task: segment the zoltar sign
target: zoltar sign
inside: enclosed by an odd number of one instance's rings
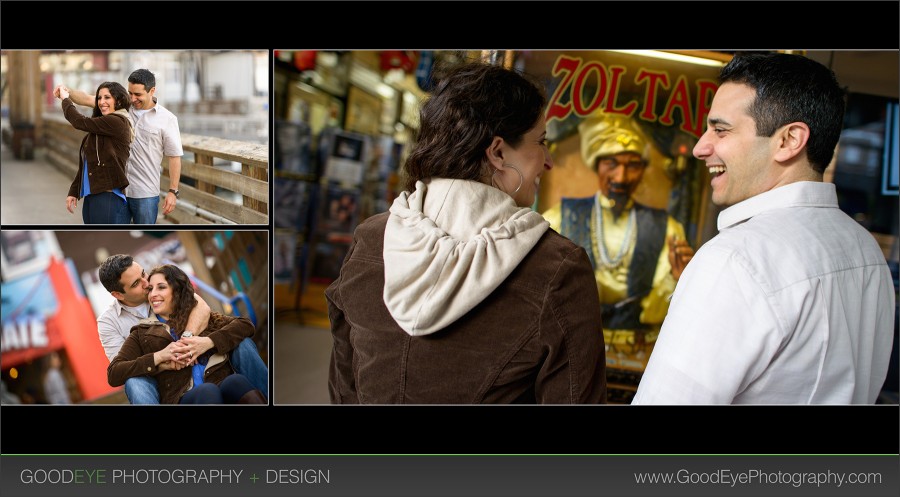
[[[634,193],[635,200],[650,207],[663,209],[684,225],[688,239],[700,242],[706,209],[703,204],[709,181],[706,170],[692,155],[692,150],[703,133],[713,98],[718,88],[718,76],[728,56],[696,51],[685,59],[673,60],[668,57],[688,54],[648,51],[536,51],[521,54],[524,70],[544,82],[549,97],[546,113],[547,136],[556,167],[542,180],[537,209],[545,210],[557,205],[562,198],[584,198],[596,194],[599,177],[586,161],[581,138],[582,124],[587,121],[628,122],[644,135],[649,145],[648,164]]]
[[[574,115],[580,118],[598,112],[617,114],[668,127],[680,123],[677,128],[699,139],[702,134],[712,98],[718,86],[714,79],[718,71],[704,71],[705,76],[691,78],[686,73],[677,73],[661,68],[636,67],[596,60],[587,60],[567,53],[558,56],[552,68],[552,75],[557,84],[550,99],[547,114],[547,121],[564,120]]]

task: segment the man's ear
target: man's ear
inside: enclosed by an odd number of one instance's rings
[[[498,170],[502,169],[504,160],[503,157],[503,148],[505,144],[505,140],[501,137],[495,136],[486,150],[486,156],[491,165]]]
[[[795,158],[804,150],[810,135],[810,131],[808,125],[802,122],[793,122],[782,127],[776,131],[776,135],[778,147],[775,152],[774,159],[779,162],[787,162]]]
[[[122,292],[115,291],[111,291],[110,293],[116,300],[120,300],[121,301],[123,299],[124,295]]]

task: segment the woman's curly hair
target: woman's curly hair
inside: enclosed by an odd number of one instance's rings
[[[155,274],[162,274],[172,290],[173,304],[173,310],[169,318],[168,323],[171,329],[179,335],[183,332],[189,315],[192,310],[197,304],[193,287],[186,273],[176,266],[169,264],[165,264],[154,267],[148,275],[148,280]]]

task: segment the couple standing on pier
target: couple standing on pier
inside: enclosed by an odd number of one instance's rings
[[[115,82],[105,82],[99,85],[94,96],[59,85],[54,91],[54,96],[60,100],[65,117],[74,127],[87,133],[80,146],[78,171],[67,194],[66,207],[73,214],[79,199],[83,199],[82,216],[85,224],[156,224],[160,199],[160,181],[163,156],[168,159],[170,183],[163,206],[163,215],[173,212],[177,201],[183,151],[177,117],[158,103],[155,95],[156,83],[154,74],[146,69],[137,69],[128,76],[128,89]],[[93,107],[92,117],[86,117],[76,109],[75,104]]]

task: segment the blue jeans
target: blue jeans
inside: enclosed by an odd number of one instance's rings
[[[122,198],[111,192],[102,192],[94,194],[90,194],[83,197],[82,214],[84,224],[129,224],[130,216],[129,207]]]
[[[149,376],[138,376],[127,379],[124,386],[125,392],[131,404],[159,404],[160,402],[156,379]]]
[[[230,354],[231,363],[236,373],[239,373],[246,377],[255,388],[260,390],[267,399],[268,397],[268,368],[261,358],[255,343],[251,338],[245,338],[240,343]]]
[[[130,215],[134,224],[156,224],[160,199],[158,195],[157,197],[137,198],[127,197]]]
[[[255,343],[251,338],[245,338],[240,343],[230,354],[231,363],[236,373],[242,374],[249,380],[253,387],[260,390],[267,399],[268,397],[268,368],[261,358]],[[138,376],[127,379],[125,385],[125,392],[131,404],[160,404],[156,378],[148,376]]]

